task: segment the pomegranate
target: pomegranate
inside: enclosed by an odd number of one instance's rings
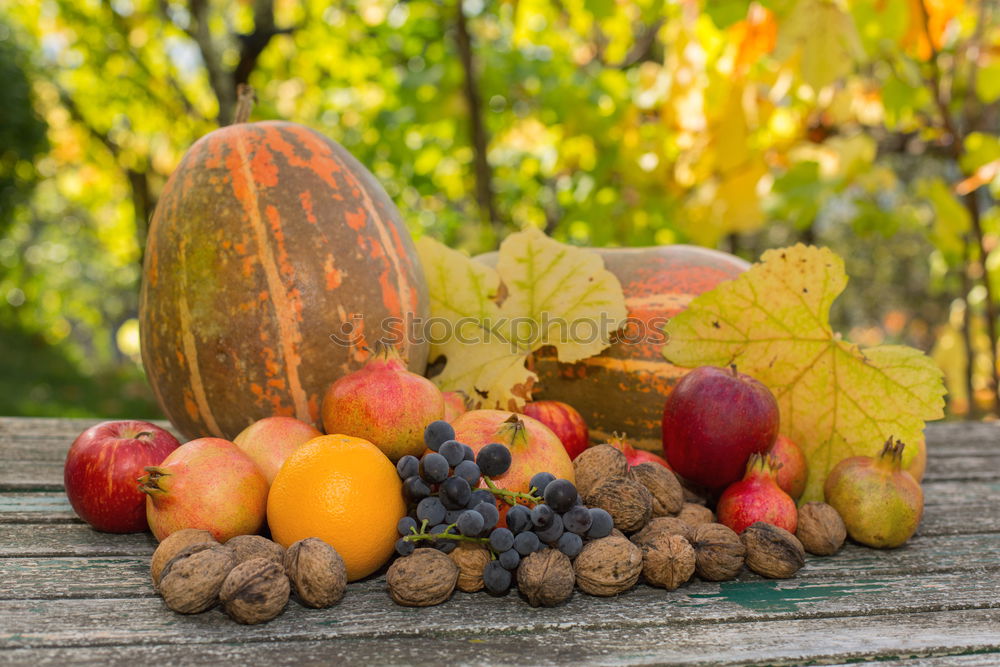
[[[506,411],[487,409],[468,411],[453,422],[456,440],[470,446],[476,453],[486,445],[495,442],[503,444],[511,450],[512,462],[507,472],[492,479],[495,486],[514,492],[527,493],[530,488],[530,480],[537,472],[551,472],[555,477],[575,482],[574,467],[559,438],[541,422],[526,415],[518,415]],[[502,520],[509,504],[498,500]]]
[[[777,475],[777,482],[780,488],[790,495],[794,500],[798,500],[804,491],[808,478],[808,465],[801,448],[791,440],[780,434],[768,453],[776,459],[780,465]]]
[[[744,529],[758,521],[765,522],[784,529],[794,534],[797,527],[797,509],[794,501],[777,483],[778,470],[781,464],[771,456],[756,454],[751,454],[743,479],[728,486],[721,496],[716,509],[718,521],[738,533],[742,533]]]
[[[458,392],[452,391],[441,392],[445,403],[444,421],[451,422],[467,410],[464,395]]]
[[[559,438],[571,460],[575,458],[589,446],[589,433],[587,425],[579,412],[567,403],[551,400],[542,400],[528,403],[524,406],[523,413],[540,421],[551,429]]]
[[[902,466],[903,442],[890,438],[886,443],[881,454],[875,458],[861,456],[844,459],[833,468],[826,480],[824,488],[826,502],[836,509],[843,519],[849,536],[857,542],[876,548],[893,548],[904,544],[914,533],[919,525],[923,510],[923,494],[919,484]]]
[[[233,441],[259,468],[270,485],[287,457],[301,445],[322,433],[311,425],[292,417],[284,416],[275,416],[258,420],[239,433]]]
[[[752,377],[738,372],[735,366],[725,369],[709,366],[702,366],[691,371],[682,378],[667,397],[662,422],[662,436],[665,457],[673,470],[687,480],[714,490],[719,490],[740,479],[750,454],[766,452],[773,444],[778,434],[779,422],[779,409],[776,399],[767,387]]]
[[[363,368],[342,377],[331,384],[322,401],[321,414],[326,433],[347,435],[370,441],[394,462],[406,455],[420,456],[424,450],[423,431],[430,422],[442,419],[445,413],[445,402],[440,390],[429,380],[408,370],[396,351],[390,346],[380,346]]]
[[[146,501],[147,519],[154,536],[161,541],[177,530],[191,528],[209,530],[218,542],[224,542],[234,536],[259,533],[265,518],[268,484],[263,474],[249,457],[232,442],[218,438],[207,437],[194,440],[180,447],[164,459],[160,465],[145,468],[147,474],[139,479],[139,489],[148,495]]]
[[[145,496],[136,488],[135,481],[145,466],[156,465],[181,445],[174,436],[156,425],[143,421],[126,420],[104,422],[91,427],[79,435],[69,449],[64,467],[64,483],[68,499],[77,515],[97,530],[115,533],[144,532],[147,528]]]
[[[667,461],[661,457],[649,451],[634,448],[625,438],[625,434],[619,435],[616,432],[610,440],[606,443],[622,451],[630,467],[649,462],[658,464],[668,469],[671,469]]]

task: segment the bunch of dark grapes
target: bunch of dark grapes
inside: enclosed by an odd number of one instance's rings
[[[581,552],[585,540],[606,537],[613,529],[613,518],[603,509],[585,507],[573,482],[542,472],[531,477],[529,494],[516,494],[498,489],[488,482],[486,489],[477,488],[481,480],[502,475],[509,469],[512,459],[509,448],[497,443],[485,445],[476,456],[472,448],[455,440],[455,432],[448,422],[434,421],[426,427],[424,437],[429,452],[422,457],[404,456],[397,462],[397,471],[403,482],[403,491],[410,513],[399,521],[396,551],[401,555],[409,555],[422,542],[449,554],[461,540],[481,543],[489,547],[492,557],[483,572],[485,590],[494,595],[502,595],[511,588],[516,570],[522,559],[534,552],[552,546],[573,559]],[[501,525],[495,494],[510,502],[517,500],[507,511],[506,526]]]

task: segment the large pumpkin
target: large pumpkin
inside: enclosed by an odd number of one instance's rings
[[[427,289],[413,244],[395,206],[371,174],[339,144],[306,127],[282,121],[230,125],[208,134],[192,146],[166,184],[151,223],[147,242],[140,306],[142,354],[145,371],[166,417],[187,437],[216,436],[232,438],[253,421],[270,415],[288,415],[317,424],[322,393],[333,380],[361,366],[385,327],[400,332],[399,321],[428,315]],[[413,371],[424,372],[428,346],[404,340],[398,348]]]
[[[534,355],[534,369],[539,377],[533,398],[564,401],[578,410],[587,422],[592,440],[604,442],[615,432],[627,434],[630,443],[643,449],[658,450],[662,447],[660,422],[666,396],[687,370],[667,363],[660,351],[665,341],[660,331],[665,321],[685,308],[694,297],[740,274],[749,264],[734,256],[713,250],[683,245],[643,248],[598,248],[606,267],[619,279],[625,296],[628,316],[635,321],[624,330],[626,337],[598,355],[573,364],[558,363],[552,348],[544,348]],[[496,252],[478,257],[485,262],[495,266]]]

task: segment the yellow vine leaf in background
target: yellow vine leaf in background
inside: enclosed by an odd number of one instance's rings
[[[863,51],[854,21],[841,3],[834,0],[803,0],[796,3],[787,18],[779,25],[775,55],[780,61],[798,56],[798,70],[803,81],[817,91],[852,71],[855,63]]]
[[[433,324],[429,329],[431,362],[443,356],[447,359],[443,372],[432,379],[444,390],[463,391],[474,406],[518,410],[529,399],[537,376],[524,365],[529,354],[545,345],[554,345],[560,361],[575,362],[601,352],[610,344],[610,337],[627,318],[623,292],[617,278],[604,268],[602,257],[593,251],[561,244],[533,228],[510,235],[501,245],[496,270],[425,236],[416,243],[428,283]]]
[[[859,455],[875,456],[890,435],[912,444],[921,438],[925,421],[942,418],[944,389],[941,370],[921,351],[904,346],[886,345],[863,349],[844,340],[829,327],[829,308],[848,283],[842,259],[829,249],[801,245],[768,251],[745,273],[696,298],[686,310],[671,320],[665,329],[669,339],[662,352],[670,362],[685,367],[736,364],[740,370],[760,380],[774,392],[781,408],[781,432],[801,446],[809,462],[809,479],[802,501],[823,500],[823,485],[829,471],[843,458]],[[908,463],[916,448],[906,448],[903,461]]]

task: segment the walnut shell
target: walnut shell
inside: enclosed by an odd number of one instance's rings
[[[641,574],[643,558],[641,549],[623,537],[609,536],[587,542],[574,562],[576,582],[580,589],[589,594],[597,596],[612,596],[628,590],[634,586]]]
[[[183,529],[170,534],[159,544],[152,557],[150,569],[154,588],[157,587],[164,567],[171,559],[184,549],[195,544],[209,543],[213,545],[218,543],[209,531],[198,529]]]
[[[240,535],[226,540],[225,545],[235,550],[238,565],[254,558],[265,558],[281,565],[283,564],[285,549],[280,545],[259,535]]]
[[[573,460],[575,480],[575,484],[580,495],[585,498],[591,491],[605,481],[613,477],[624,476],[628,470],[628,462],[623,453],[613,446],[606,444],[600,444],[586,449]]]
[[[712,523],[716,520],[714,514],[707,506],[691,503],[684,503],[677,517],[692,527],[702,524]]]
[[[458,566],[445,554],[433,548],[418,548],[411,555],[397,559],[390,567],[385,577],[390,595],[396,603],[404,606],[421,607],[439,604],[449,599],[456,586],[460,571]]]
[[[489,551],[484,545],[466,542],[459,542],[458,546],[448,555],[459,568],[459,575],[456,586],[460,591],[472,593],[484,588],[483,572],[486,565],[491,560]]]
[[[649,521],[652,515],[652,497],[649,491],[641,484],[627,477],[614,477],[603,482],[585,496],[587,506],[602,508],[610,514],[614,522],[614,527],[626,533],[641,530]]]
[[[283,567],[298,598],[305,606],[315,608],[327,608],[339,601],[343,596],[346,588],[347,578],[346,568],[340,555],[332,546],[318,538],[307,538],[293,543],[284,554]]]
[[[674,590],[691,578],[695,571],[696,562],[694,549],[687,540],[679,535],[663,533],[662,532],[655,535],[642,546],[643,556],[642,575],[650,584],[670,590]]]
[[[203,612],[216,604],[220,590],[226,577],[236,565],[236,554],[231,548],[218,544],[212,545],[201,543],[188,547],[180,552],[166,564],[161,573],[158,589],[168,607],[177,613],[190,614]]]
[[[290,585],[283,566],[270,558],[262,557],[247,560],[237,565],[228,574],[219,593],[219,598],[227,615],[242,624],[256,624],[269,621],[281,614],[285,608],[290,595]]]
[[[796,535],[806,551],[819,556],[827,556],[836,553],[843,544],[846,538],[846,528],[844,522],[835,508],[823,502],[808,502],[798,509],[798,521]]]
[[[683,521],[676,517],[654,517],[642,530],[636,533],[631,536],[631,541],[638,546],[642,547],[646,543],[660,535],[678,535],[686,539],[689,537],[692,527]]]
[[[716,523],[702,523],[692,528],[690,542],[695,551],[696,561],[696,572],[703,579],[711,581],[721,581],[735,578],[742,568],[746,552],[746,548],[736,533],[726,526]]]
[[[803,546],[795,536],[787,530],[764,522],[758,521],[745,529],[741,535],[741,539],[746,549],[746,564],[754,572],[768,578],[790,578],[805,564],[805,552]]]
[[[629,468],[628,476],[643,485],[650,493],[652,497],[652,517],[674,516],[681,511],[684,503],[683,489],[673,472],[659,464],[648,462]]]
[[[517,571],[517,589],[526,597],[529,604],[534,607],[542,606],[549,607],[558,605],[571,597],[576,579],[574,568],[568,556],[554,548],[547,548],[529,555],[519,564]]]

